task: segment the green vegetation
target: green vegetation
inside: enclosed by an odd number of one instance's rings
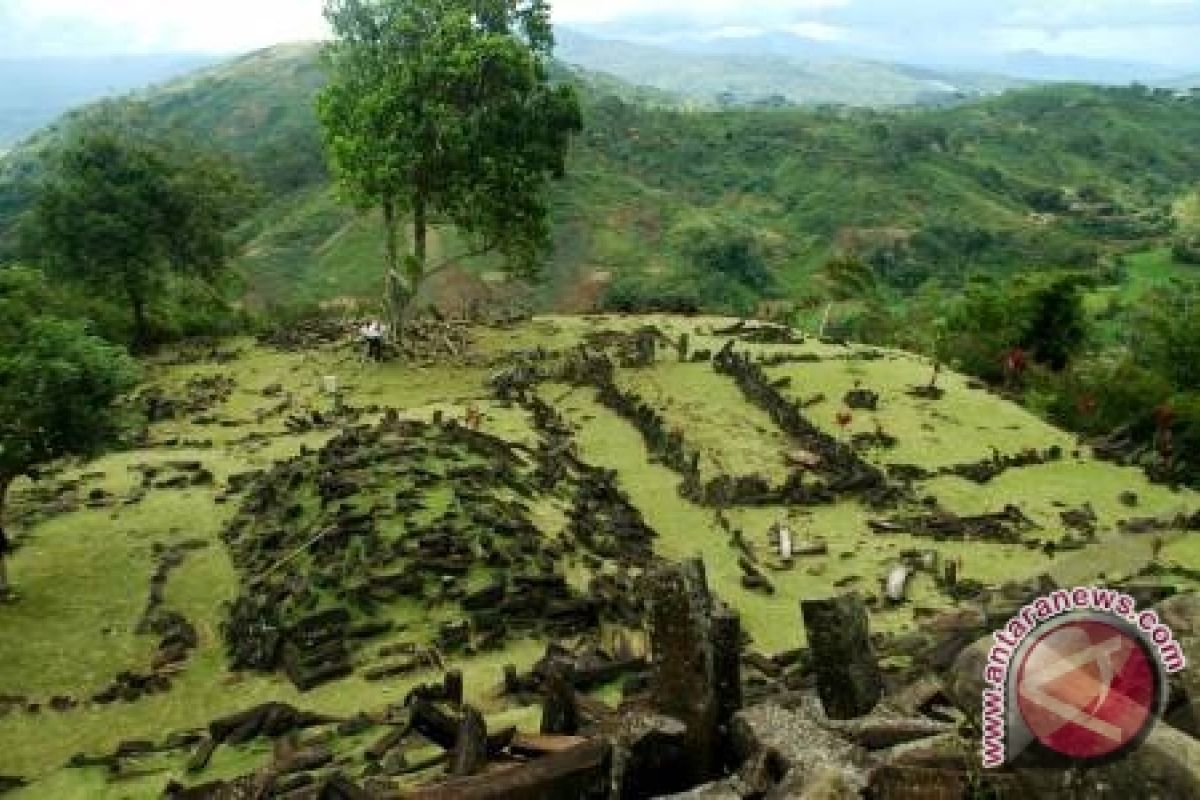
[[[931,290],[892,306],[876,304],[847,312],[838,321],[838,332],[850,337],[925,352],[994,385],[1003,387],[1038,413],[1057,424],[1091,436],[1110,437],[1117,454],[1166,480],[1196,485],[1200,475],[1200,420],[1197,416],[1200,354],[1200,270],[1171,260],[1167,251],[1121,260],[1127,274],[1120,288],[1095,290],[1095,277],[1080,275],[1030,274],[1014,280],[976,280],[963,291]],[[1009,355],[1019,350],[1033,363],[1018,376],[1008,366]]]
[[[188,144],[138,133],[144,124],[128,108],[105,108],[68,133],[64,144],[51,152],[29,225],[28,251],[54,273],[128,305],[132,315],[134,348],[143,348],[152,340],[147,305],[165,289],[169,272],[212,283],[226,265],[230,253],[226,233],[249,209],[250,191],[238,174],[219,156],[204,153]]]
[[[81,323],[46,316],[41,302],[46,293],[35,274],[7,269],[0,276],[0,385],[5,389],[0,395],[0,529],[4,525],[5,502],[10,486],[19,477],[36,476],[38,469],[65,457],[91,455],[116,440],[120,430],[116,401],[133,387],[137,379],[136,366],[123,351],[89,334]],[[5,588],[0,562],[0,592]]]
[[[554,77],[575,86],[582,102],[585,132],[571,149],[565,179],[551,186],[550,218],[555,248],[536,298],[544,308],[593,309],[612,286],[614,308],[641,306],[620,299],[662,291],[664,307],[723,306],[690,290],[684,232],[698,226],[725,226],[752,233],[779,296],[798,309],[820,301],[825,289],[812,279],[830,259],[849,254],[872,266],[881,287],[899,299],[931,282],[960,287],[975,273],[1010,274],[1026,270],[1083,269],[1109,281],[1117,256],[1171,247],[1186,228],[1200,170],[1200,157],[1192,144],[1200,135],[1200,99],[1182,100],[1149,89],[1060,86],[1023,90],[950,109],[915,112],[832,110],[689,112],[670,107],[669,101],[607,77],[555,68]],[[342,297],[379,298],[384,255],[381,215],[358,215],[330,191],[314,104],[326,81],[315,46],[290,46],[264,51],[151,92],[144,99],[156,127],[186,130],[232,156],[246,173],[266,187],[268,201],[238,231],[245,290],[258,307],[318,302]],[[12,252],[11,221],[32,203],[39,151],[59,134],[52,131],[0,162],[0,260]],[[450,260],[449,272],[483,276],[500,266],[493,259],[456,259],[473,247],[443,225],[431,227],[430,263]]]
[[[569,86],[550,86],[547,67],[553,44],[548,5],[542,0],[523,2],[445,2],[434,5],[408,0],[368,3],[348,0],[330,3],[325,11],[338,38],[325,53],[333,78],[317,103],[329,152],[342,186],[358,205],[382,209],[390,310],[394,328],[426,279],[452,263],[429,264],[427,231],[436,220],[451,225],[472,243],[470,256],[500,253],[513,272],[531,274],[551,244],[544,190],[549,176],[562,177],[569,136],[580,128],[578,102]],[[402,217],[411,218],[412,249],[401,265],[396,231]]]
[[[199,382],[230,378],[234,389],[203,412],[152,422],[135,448],[45,473],[41,482],[17,481],[10,504],[19,546],[10,564],[22,595],[17,603],[0,606],[0,671],[6,691],[43,704],[56,695],[85,700],[124,670],[144,670],[152,657],[154,638],[136,632],[160,549],[198,539],[208,546],[190,552],[165,585],[164,606],[185,616],[199,632],[199,646],[173,677],[171,691],[138,700],[35,713],[17,709],[0,718],[0,746],[5,770],[35,781],[14,798],[158,797],[169,779],[195,782],[253,772],[270,754],[263,742],[224,748],[200,777],[186,774],[187,751],[160,755],[113,780],[102,767],[63,768],[73,753],[108,753],[124,739],[163,740],[170,731],[203,727],[210,719],[272,699],[341,716],[400,702],[413,684],[438,679],[431,668],[381,683],[354,676],[301,694],[280,676],[230,672],[220,630],[240,577],[222,538],[242,499],[219,504],[233,476],[320,450],[337,431],[289,432],[282,417],[263,416],[265,388],[278,383],[297,411],[329,410],[331,400],[320,389],[323,375],[339,376],[347,406],[396,408],[403,418],[430,421],[437,412],[460,420],[470,404],[482,411],[484,432],[530,448],[538,438],[525,411],[486,399],[489,368],[468,366],[366,365],[354,357],[349,341],[288,354],[239,339],[222,341],[218,360],[208,348],[169,349],[145,363],[147,385],[179,398]],[[715,590],[740,610],[755,651],[772,653],[803,643],[796,603],[844,582],[867,593],[906,550],[931,550],[963,561],[962,578],[996,583],[1048,573],[1063,581],[1134,574],[1153,559],[1152,537],[1121,533],[1118,522],[1131,514],[1118,497],[1131,490],[1141,498],[1137,516],[1169,516],[1196,508],[1196,494],[1149,484],[1140,471],[1068,455],[1060,462],[1012,470],[982,486],[951,475],[916,482],[916,497],[934,496],[956,514],[995,512],[1011,502],[1038,524],[1029,541],[1070,542],[1061,511],[1091,503],[1097,514],[1097,540],[1078,553],[983,541],[939,541],[907,533],[875,534],[866,525],[881,515],[851,500],[810,508],[736,508],[728,515],[763,564],[775,564],[768,528],[786,518],[800,539],[826,542],[829,555],[801,558],[792,570],[769,568],[775,596],[744,589],[735,551],[709,510],[679,497],[679,474],[652,460],[637,429],[598,402],[591,389],[546,384],[539,393],[572,423],[582,459],[617,472],[619,484],[656,532],[655,553],[672,559],[704,554]],[[941,376],[942,401],[921,400],[907,392],[928,382],[931,362],[905,353],[810,343],[799,346],[739,344],[742,351],[819,359],[770,368],[771,379],[789,378],[791,397],[826,396],[804,413],[839,438],[883,429],[900,440],[894,450],[867,450],[866,457],[879,465],[907,463],[931,470],[990,458],[993,446],[1007,456],[1058,445],[1069,455],[1075,440],[1019,407],[969,385],[968,378],[948,371]],[[658,365],[618,371],[620,385],[651,402],[704,453],[704,469],[778,476],[791,446],[761,411],[745,403],[733,383],[704,363],[681,363],[664,347]],[[656,324],[671,341],[687,332],[695,349],[717,350],[727,339],[712,334],[733,319],[650,317],[543,317],[507,329],[475,328],[475,352],[483,362],[529,346],[571,349],[589,335]],[[537,719],[498,693],[504,664],[527,668],[544,652],[545,641],[516,640],[497,652],[459,659],[471,701],[487,711],[490,724],[536,729]],[[876,631],[912,631],[922,624],[917,609],[947,607],[950,601],[924,573],[912,582],[911,604],[876,608],[871,623]],[[384,611],[398,628],[355,655],[360,671],[377,649],[423,635],[448,607],[395,604]],[[139,486],[138,469],[195,460],[214,475],[215,485],[152,489],[139,502],[123,503]],[[857,383],[880,394],[879,411],[857,414],[847,431],[836,424],[842,396]],[[1166,531],[1160,566],[1191,565],[1200,557],[1194,537]],[[548,537],[564,526],[562,510],[538,499],[529,510]],[[112,500],[95,509],[80,501],[100,489]],[[367,741],[336,739],[338,753],[357,752]]]

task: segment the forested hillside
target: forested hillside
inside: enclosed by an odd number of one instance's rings
[[[915,112],[785,110],[701,113],[678,110],[666,93],[635,89],[613,78],[563,69],[562,77],[584,87],[586,131],[577,142],[567,178],[556,189],[557,254],[537,298],[542,305],[574,310],[597,304],[613,282],[622,299],[684,295],[677,302],[743,312],[765,296],[802,300],[812,276],[835,253],[848,252],[870,263],[885,285],[908,291],[930,279],[953,283],[976,271],[1099,266],[1107,253],[1165,245],[1175,236],[1173,210],[1200,182],[1200,102],[1165,91],[1067,86],[1024,90],[955,109]],[[377,294],[380,244],[373,222],[337,199],[328,180],[312,101],[324,78],[315,46],[292,45],[266,50],[175,83],[148,96],[152,118],[235,154],[251,177],[265,186],[267,203],[240,231],[245,247],[240,263],[251,297],[263,303],[292,303]],[[5,161],[0,179],[0,225],[5,226],[5,255],[15,254],[14,220],[28,203],[36,173],[36,143]],[[740,242],[760,276],[733,275],[734,283],[696,279],[697,241],[719,249],[723,243]],[[476,263],[470,271],[484,275],[488,265]],[[434,249],[452,246],[435,236]]]

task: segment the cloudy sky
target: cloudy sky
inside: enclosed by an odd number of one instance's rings
[[[695,38],[745,36],[767,31],[785,31],[864,53],[917,62],[956,60],[1020,50],[1038,50],[1052,54],[1156,63],[1174,67],[1200,68],[1200,0],[558,0],[554,5],[557,22],[627,37],[666,40],[683,35]],[[325,34],[320,0],[0,0],[0,56],[85,55],[181,51],[234,52],[283,41],[320,38]]]

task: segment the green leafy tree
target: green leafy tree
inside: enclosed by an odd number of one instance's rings
[[[49,293],[34,273],[24,270],[0,269],[0,386],[4,387],[0,395],[0,528],[3,524],[8,487],[20,476],[35,477],[39,466],[69,455],[91,455],[111,442],[120,430],[120,416],[114,403],[134,386],[137,379],[136,365],[122,349],[89,334],[82,324],[39,313]]]
[[[1138,355],[1140,360],[1181,390],[1193,390],[1200,385],[1200,287],[1178,284],[1169,290],[1154,292],[1145,304],[1140,316],[1133,324],[1133,334],[1139,340]]]
[[[739,284],[758,293],[768,292],[774,285],[774,277],[767,264],[759,242],[753,232],[730,223],[684,225],[673,234],[684,256],[695,273],[703,276],[716,277]]]
[[[1086,343],[1088,335],[1088,319],[1078,281],[1073,278],[1062,278],[1033,291],[1026,302],[1027,316],[1020,344],[1030,352],[1034,360],[1057,371],[1063,370]]]
[[[878,293],[878,282],[875,272],[869,264],[852,255],[840,255],[827,262],[821,270],[818,277],[831,298],[836,301],[843,301],[872,298]]]
[[[570,137],[583,126],[574,89],[550,84],[548,69],[553,45],[549,6],[544,0],[328,0],[324,11],[337,37],[324,52],[331,79],[317,102],[328,151],[342,188],[361,208],[381,208],[384,223],[388,298],[394,331],[402,324],[409,304],[429,276],[462,258],[497,252],[512,273],[532,275],[551,242],[545,191],[549,178],[563,176]],[[439,264],[429,264],[428,231],[432,225],[452,225],[469,244],[469,251]],[[403,217],[411,218],[411,251],[400,257],[399,226]]]
[[[128,305],[132,315],[135,349],[150,344],[149,305],[166,290],[171,273],[189,275],[210,283],[222,272],[232,251],[228,234],[244,217],[254,199],[254,192],[228,161],[179,139],[151,134],[138,108],[112,106],[78,124],[47,160],[47,171],[34,207],[25,247],[52,272]]]
[[[1026,319],[1024,306],[1012,290],[995,282],[983,280],[971,283],[965,292],[946,304],[943,327],[937,354],[944,360],[962,371],[997,385],[1005,379],[1002,363],[1003,354],[1018,343]]]

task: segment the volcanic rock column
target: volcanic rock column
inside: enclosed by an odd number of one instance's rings
[[[684,745],[687,765],[694,783],[706,782],[719,772],[724,737],[722,729],[740,705],[740,625],[736,616],[722,607],[714,616],[714,602],[708,590],[703,562],[697,559],[680,564],[661,567],[649,577],[649,611],[652,657],[651,701],[655,710],[683,722],[687,729]]]
[[[883,688],[882,675],[870,642],[867,609],[860,595],[852,594],[829,599],[801,601],[801,609],[817,679],[818,692],[826,714],[830,719],[851,719],[867,715],[881,699]]]

